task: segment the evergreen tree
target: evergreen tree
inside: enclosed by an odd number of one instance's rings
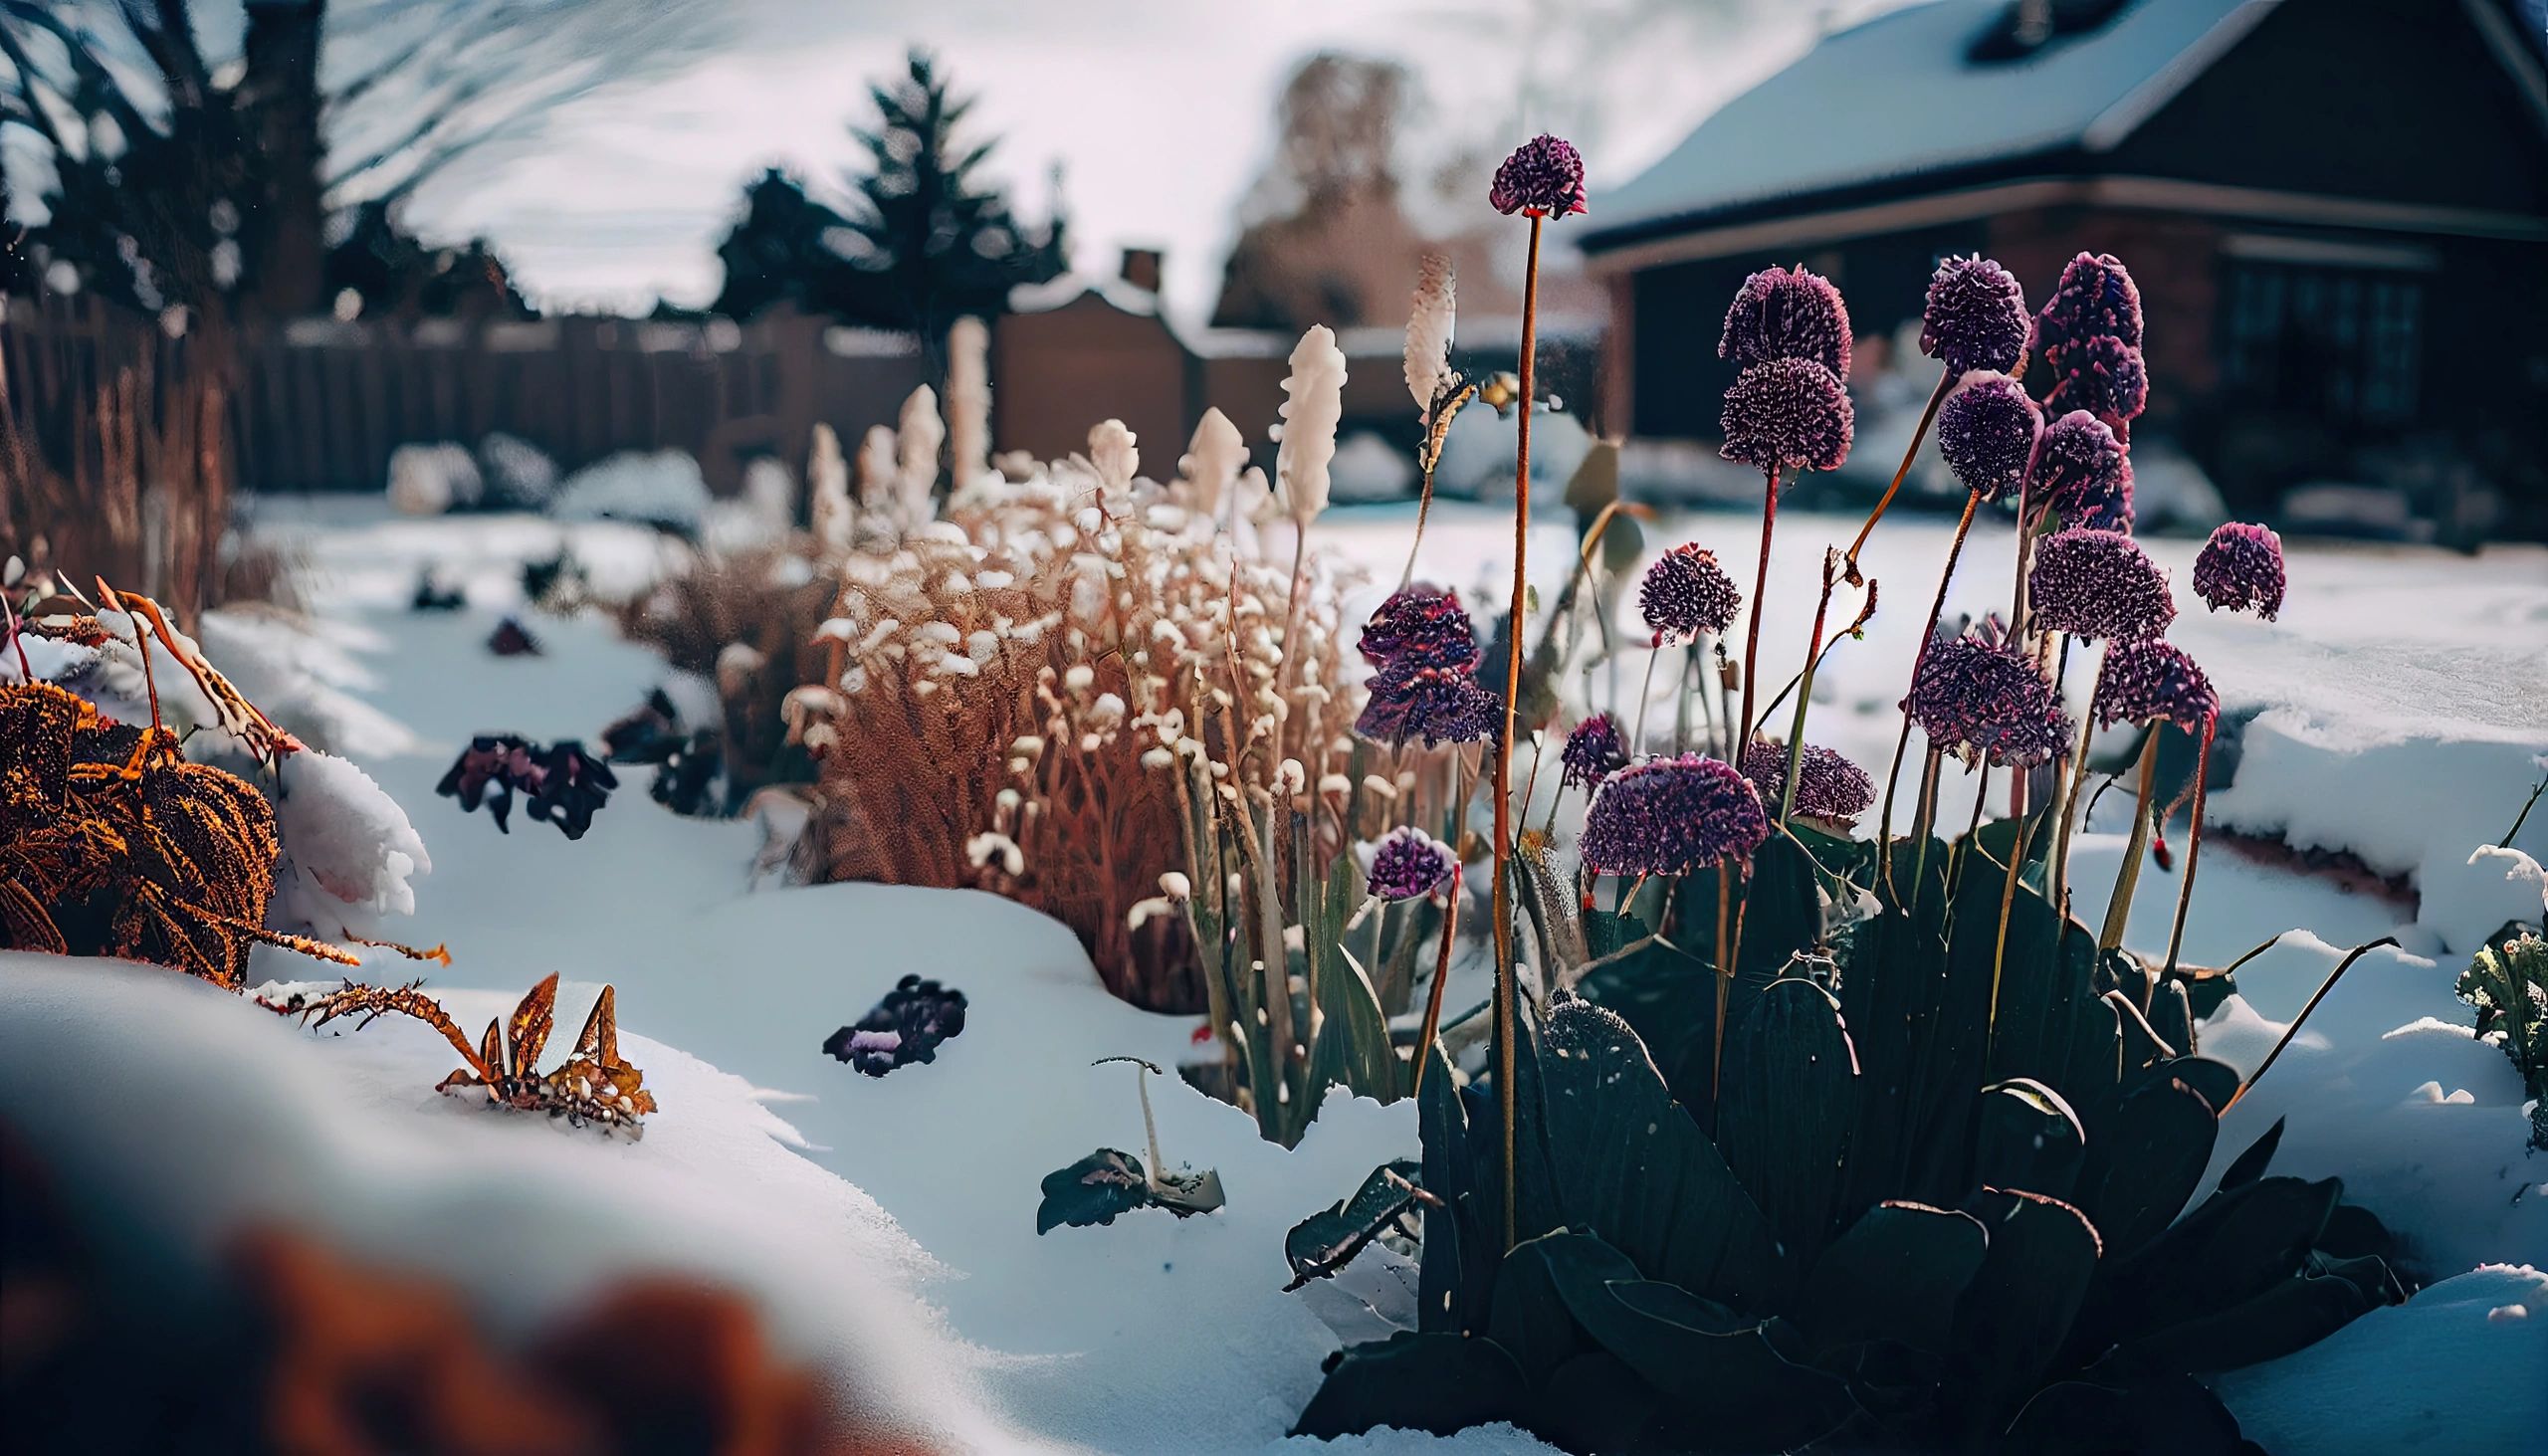
[[[831,247],[826,237],[846,225],[838,212],[810,198],[795,178],[773,167],[745,187],[743,214],[717,249],[726,282],[712,310],[731,318],[743,319],[785,300],[809,312],[827,312],[845,283],[846,262]]]
[[[972,99],[953,97],[928,52],[913,50],[904,75],[870,89],[880,123],[851,130],[872,157],[869,171],[852,179],[858,205],[845,220],[838,250],[849,265],[833,306],[846,316],[916,331],[934,347],[955,318],[965,314],[990,315],[1003,312],[1012,287],[1054,279],[1067,268],[1064,222],[1058,214],[1040,228],[1030,228],[1014,215],[1003,193],[976,177],[995,142],[966,146],[956,134]]]

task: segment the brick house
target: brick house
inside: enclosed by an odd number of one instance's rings
[[[1979,251],[2007,263],[2037,301],[2080,249],[2119,255],[2142,281],[2154,391],[2142,428],[2174,438],[2209,472],[2234,512],[2271,514],[2295,485],[2342,481],[2395,489],[2421,517],[2535,535],[2548,530],[2548,55],[2532,0],[1930,0],[1828,36],[1799,62],[1723,107],[1644,174],[1599,198],[1580,242],[1611,298],[1604,413],[1640,437],[1708,437],[1729,372],[1714,354],[1721,311],[1745,273],[1800,260],[1841,284],[1861,338],[1887,336],[1917,314],[1927,274],[1942,255]]]

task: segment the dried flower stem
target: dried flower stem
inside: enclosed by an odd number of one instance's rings
[[[2068,865],[2075,824],[2085,817],[2080,800],[2088,770],[2087,762],[2094,726],[2093,714],[2082,712],[2080,730],[2062,792],[2054,807],[2058,817],[2058,840],[2052,865],[2049,901],[2057,916],[2068,917]],[[2103,680],[2103,658],[2092,683],[2091,704]]]
[[[1717,908],[1715,934],[1716,983],[1711,1095],[1711,1124],[1721,1097],[1724,1032],[1732,982],[1734,978],[1733,959],[1734,951],[1731,932],[1732,884],[1733,877],[1730,864],[1721,860],[1714,869],[1717,882]]]
[[[2306,1002],[2298,1015],[2289,1023],[2254,1073],[2246,1077],[2220,1111],[2220,1115],[2226,1117],[2260,1079],[2294,1038],[2302,1025],[2345,972],[2359,959],[2373,949],[2398,944],[2394,936],[2382,937],[2353,947]]]
[[[2173,972],[2177,967],[2200,855],[2209,765],[2217,726],[2215,720],[2208,718],[2200,740],[2194,784],[2186,863],[2181,882],[2163,973]]]
[[[1518,1241],[1515,1013],[1511,875],[1511,763],[1523,661],[1530,481],[1529,448],[1533,398],[1536,297],[1544,216],[1531,211],[1519,366],[1514,577],[1510,607],[1503,731],[1495,744],[1493,878],[1491,895],[1495,997],[1494,1032],[1502,1144],[1502,1229],[1506,1249]]]
[[[2015,898],[2031,826],[2023,816],[2015,819],[2017,828],[2007,866],[1995,946],[1991,996],[1986,1022],[1986,1048],[1996,1040],[1996,1020],[2006,958],[2007,944]],[[2022,776],[2024,769],[2011,768],[2012,783]]]
[[[2160,732],[2155,725],[2149,730],[2139,761],[2134,825],[2099,936],[2098,947],[2100,952],[2120,947],[2149,835],[2151,802],[2155,780]]]
[[[1957,377],[1957,371],[1951,367],[1944,370],[1927,403],[1890,485],[1875,507],[1845,553],[1846,578],[1854,583],[1858,578],[1857,557],[1875,527],[1898,494],[1947,394]]]
[[[1934,638],[1957,562],[1983,497],[1978,492],[1969,494],[1953,537],[1931,613],[1916,650],[1911,681],[1916,687],[1929,645]],[[1891,881],[1891,818],[1896,788],[1912,726],[1909,709],[1909,695],[1906,691],[1903,723],[1887,778],[1878,838],[1880,873],[1889,888]]]
[[[1455,860],[1450,881],[1433,981],[1428,993],[1426,1009],[1414,1049],[1415,1067],[1410,1095],[1420,1097],[1439,1030],[1441,1013],[1457,931],[1459,907],[1463,896],[1463,869]]]
[[[1799,780],[1811,688],[1822,645],[1821,638],[1840,560],[1839,553],[1826,548],[1818,600],[1801,675],[1789,740],[1787,766],[1778,822],[1785,825],[1792,816]],[[1749,751],[1749,740],[1734,747],[1737,754]]]
[[[1742,715],[1729,748],[1736,753],[1750,740],[1755,728],[1753,714],[1756,699],[1757,655],[1761,624],[1764,608],[1780,485],[1778,469],[1765,472],[1765,501],[1755,590],[1750,602],[1742,686]]]

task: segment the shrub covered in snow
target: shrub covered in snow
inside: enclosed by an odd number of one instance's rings
[[[711,497],[696,461],[680,450],[667,450],[655,453],[623,452],[579,470],[565,478],[549,506],[550,514],[564,520],[615,520],[651,525],[682,535],[697,537],[709,513]]]
[[[557,487],[557,469],[550,457],[527,441],[508,433],[494,432],[480,442],[477,458],[484,484],[483,502],[491,509],[532,511],[545,510]]]
[[[445,442],[430,444],[409,444],[396,447],[390,457],[387,495],[391,505],[403,515],[434,516],[477,507],[485,487],[478,463],[464,445]]]

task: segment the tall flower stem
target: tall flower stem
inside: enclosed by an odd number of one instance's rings
[[[1733,867],[1728,861],[1720,861],[1715,868],[1717,884],[1717,904],[1715,934],[1715,1012],[1713,1028],[1714,1048],[1710,1105],[1712,1127],[1721,1094],[1722,1068],[1725,1025],[1734,973],[1731,919]]]
[[[2088,770],[2087,761],[2094,726],[2093,712],[2082,712],[2081,728],[2064,781],[2064,789],[2054,808],[2058,818],[2057,845],[2052,863],[2049,901],[2057,916],[2067,917],[2068,865],[2074,829],[2077,820],[2083,817],[2081,798]],[[2103,686],[2103,659],[2091,685],[2090,704],[2093,709],[2096,691]]]
[[[1404,590],[1411,582],[1433,492],[1435,472],[1435,461],[1428,452],[1422,469],[1418,515],[1407,560],[1401,574],[1399,589]],[[1429,413],[1425,422],[1429,439],[1431,420]]]
[[[1544,215],[1531,211],[1520,355],[1513,589],[1511,594],[1503,729],[1495,746],[1492,935],[1494,953],[1496,1076],[1502,1143],[1502,1233],[1508,1250],[1518,1239],[1515,982],[1513,958],[1513,910],[1510,868],[1512,850],[1511,755],[1517,726],[1526,599],[1530,478],[1529,451],[1533,396],[1536,296]]]
[[[1650,650],[1648,666],[1641,685],[1639,703],[1634,725],[1634,731],[1628,746],[1631,756],[1642,751],[1647,713],[1651,698],[1651,688],[1660,654],[1660,645]]]
[[[1750,739],[1754,728],[1753,712],[1756,699],[1758,646],[1763,615],[1780,486],[1779,470],[1765,471],[1765,498],[1755,591],[1751,599],[1743,673],[1741,718],[1730,740],[1729,752],[1737,755]]]
[[[1934,818],[1942,749],[1933,744],[1926,751],[1919,791],[1915,804],[1915,815],[1912,832],[1916,842],[1913,900],[1914,905],[1923,888],[1923,880]]]
[[[2006,959],[2007,944],[2015,898],[2031,826],[2025,818],[2019,816],[2015,819],[2017,829],[2006,873],[1995,946],[1990,1005],[1986,1021],[1986,1047],[1996,1042],[1996,1021]],[[2026,771],[2021,768],[2011,768],[2013,784]]]
[[[2210,755],[2215,737],[2215,720],[2207,718],[2198,750],[2185,869],[2182,877],[2163,973],[2173,972],[2177,967],[2200,855]]]
[[[1897,495],[1940,408],[1956,377],[1952,368],[1943,371],[1926,404],[1899,466],[1890,484],[1844,554],[1846,578],[1854,582],[1858,579],[1857,559],[1860,551]]]
[[[1799,684],[1789,739],[1785,779],[1778,819],[1781,824],[1787,823],[1793,813],[1805,740],[1805,729],[1815,671],[1818,665],[1822,634],[1827,618],[1827,610],[1836,581],[1835,574],[1839,561],[1838,553],[1826,549],[1819,595]],[[1749,742],[1736,746],[1737,761]]]
[[[1415,1067],[1410,1095],[1420,1097],[1438,1033],[1446,986],[1457,931],[1459,909],[1462,897],[1462,868],[1454,858],[1433,982],[1428,993],[1426,1010],[1414,1049]]]
[[[1978,493],[1970,493],[1953,537],[1931,613],[1916,650],[1911,685],[1916,688],[1930,642],[1936,633],[1958,560],[1983,497]],[[1878,842],[1881,877],[1890,885],[1891,871],[1891,819],[1898,780],[1912,727],[1908,692],[1906,692],[1903,721],[1886,782],[1886,793],[1881,812]]]
[[[2098,940],[2099,952],[2120,947],[2149,836],[2151,800],[2155,781],[2160,733],[2158,727],[2152,726],[2140,756],[2134,824]]]
[[[2370,950],[2399,943],[2393,936],[2382,937],[2353,947],[2334,968],[2284,1031],[2253,1073],[2246,1077],[2220,1111],[2225,1117],[2261,1078],[2297,1034],[2303,1024],[2346,971]]]

